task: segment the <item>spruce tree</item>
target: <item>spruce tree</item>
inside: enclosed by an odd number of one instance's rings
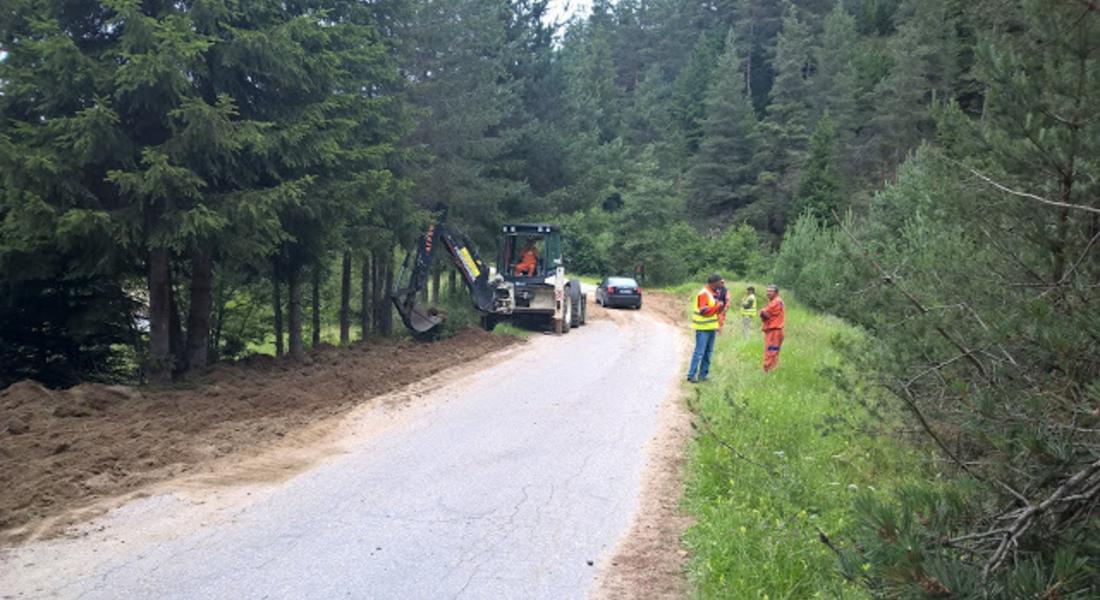
[[[813,120],[819,119],[826,110],[830,113],[837,126],[840,138],[848,140],[859,126],[856,102],[858,77],[856,60],[860,44],[855,20],[843,7],[839,0],[825,19],[819,45],[814,49],[815,69],[812,82],[813,98]]]
[[[813,64],[811,37],[808,28],[800,19],[796,8],[788,2],[783,21],[783,28],[778,37],[773,65],[775,79],[770,91],[766,115],[760,126],[760,136],[763,141],[761,155],[762,163],[758,184],[762,204],[754,207],[752,218],[758,228],[781,233],[785,225],[785,218],[804,160],[809,133],[811,109],[810,101]]]
[[[819,219],[831,222],[833,213],[840,214],[844,204],[841,189],[841,175],[839,165],[838,128],[830,113],[826,112],[817,123],[809,141],[808,157],[802,172],[792,212],[787,218],[793,223],[800,215],[807,213]]]
[[[959,36],[959,8],[956,0],[924,0],[904,2],[895,16],[898,20],[897,33],[888,41],[889,73],[874,89],[876,111],[871,120],[872,150],[880,162],[880,174],[888,177],[912,149],[935,135],[934,109],[957,95],[962,88],[962,43]]]
[[[706,116],[702,123],[703,135],[698,153],[693,157],[688,176],[690,195],[689,206],[697,217],[719,213],[728,214],[752,202],[756,176],[757,124],[750,97],[747,89],[741,55],[732,29],[727,36],[724,51],[718,62],[712,83],[705,98]]]
[[[703,134],[702,125],[706,110],[704,99],[721,49],[714,37],[704,34],[699,36],[689,61],[679,73],[675,80],[671,112],[678,125],[682,143],[684,157],[690,157],[698,151],[700,140]]]
[[[407,35],[405,67],[411,101],[421,115],[417,125],[403,141],[410,151],[417,153],[408,173],[413,183],[411,193],[417,205],[429,209],[440,203],[451,207],[451,217],[477,240],[487,243],[495,232],[495,224],[501,220],[504,201],[523,194],[526,186],[515,178],[515,171],[504,160],[520,133],[514,128],[513,112],[520,109],[520,84],[509,76],[508,63],[511,56],[507,50],[508,21],[501,18],[500,3],[490,0],[450,0],[418,4]]]

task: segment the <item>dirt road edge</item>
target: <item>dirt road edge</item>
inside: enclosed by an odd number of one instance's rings
[[[680,508],[688,443],[692,434],[690,413],[685,402],[685,392],[678,379],[669,389],[658,411],[656,432],[645,448],[648,458],[642,478],[639,504],[630,528],[620,541],[611,556],[601,566],[589,597],[599,600],[631,598],[684,598],[689,596],[685,568],[688,555],[682,543],[682,536],[693,520]],[[675,317],[679,314],[675,296],[661,295],[658,318],[678,327]],[[687,335],[682,334],[676,350],[677,363],[684,364],[689,349]]]

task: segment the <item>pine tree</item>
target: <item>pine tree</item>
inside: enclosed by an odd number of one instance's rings
[[[962,88],[962,48],[959,36],[959,9],[956,0],[924,0],[904,2],[895,16],[899,21],[896,34],[888,41],[889,73],[875,88],[876,111],[871,121],[872,147],[880,162],[881,173],[888,176],[913,148],[935,135],[934,109],[957,95]]]
[[[706,110],[704,100],[711,81],[712,73],[715,67],[720,48],[713,38],[707,35],[700,35],[688,63],[677,75],[671,109],[672,116],[677,122],[683,146],[683,157],[693,156],[699,150],[699,142],[703,134],[702,125]]]
[[[812,83],[814,101],[812,119],[816,121],[828,110],[836,124],[840,138],[848,141],[858,127],[858,119],[856,103],[858,76],[856,58],[859,51],[859,40],[855,19],[844,10],[842,2],[838,1],[825,19],[819,45],[814,51],[815,67]]]
[[[811,109],[809,97],[811,93],[810,79],[813,68],[811,37],[807,27],[800,19],[796,8],[788,3],[783,20],[783,28],[778,37],[773,68],[775,74],[766,115],[760,126],[760,135],[763,142],[761,155],[762,165],[758,181],[762,205],[753,207],[753,221],[758,228],[781,233],[785,225],[784,219],[802,167],[809,133]]]
[[[769,101],[769,94],[772,87],[775,74],[773,59],[776,49],[777,37],[783,26],[783,15],[786,4],[772,0],[736,0],[734,8],[735,15],[733,27],[744,48],[746,79],[757,112],[762,114]]]
[[[452,218],[474,239],[488,243],[502,217],[502,207],[505,200],[525,194],[525,184],[513,178],[516,172],[503,161],[518,136],[518,130],[509,127],[513,113],[519,108],[519,83],[509,77],[507,63],[510,57],[506,47],[508,21],[501,18],[500,3],[493,0],[449,0],[417,5],[415,19],[406,35],[410,39],[406,67],[412,103],[424,115],[404,141],[410,149],[421,153],[409,173],[413,183],[412,195],[416,204],[426,209],[442,203],[450,207]]]
[[[742,60],[735,35],[731,29],[727,37],[724,51],[715,70],[713,82],[705,97],[706,115],[702,123],[703,135],[698,154],[693,157],[688,179],[690,194],[689,204],[695,215],[728,214],[752,202],[756,175],[757,123],[746,84]]]
[[[802,172],[792,212],[788,217],[788,221],[793,223],[800,215],[808,213],[817,218],[831,222],[834,214],[843,214],[843,198],[841,192],[841,177],[838,161],[838,128],[830,113],[826,112],[819,120],[810,138],[808,156]]]
[[[581,129],[596,132],[598,143],[607,143],[619,136],[620,100],[620,92],[615,82],[616,76],[608,31],[598,21],[589,28],[587,42],[584,53],[571,79],[571,95],[575,112],[581,123]]]

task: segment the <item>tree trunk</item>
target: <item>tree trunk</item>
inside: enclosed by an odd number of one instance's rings
[[[211,335],[208,359],[212,362],[217,362],[220,358],[220,343],[222,331],[224,326],[225,310],[226,306],[225,299],[225,286],[224,284],[217,287],[217,292],[213,295],[215,296],[213,323],[211,330]]]
[[[382,307],[383,311],[382,316],[383,321],[382,326],[383,335],[390,336],[393,334],[393,312],[389,300],[389,293],[393,286],[393,263],[391,254],[385,262],[385,284]]]
[[[192,269],[189,310],[187,324],[187,364],[189,369],[202,368],[208,365],[208,354],[211,326],[212,292],[212,272],[213,262],[211,248],[201,246],[193,250],[191,259]]]
[[[274,321],[275,335],[276,357],[282,357],[284,353],[283,321],[280,282],[281,271],[278,267],[277,263],[273,263],[272,283],[273,285],[273,299]]]
[[[167,248],[154,248],[149,250],[149,317],[150,337],[149,360],[149,379],[151,383],[162,384],[170,382],[173,363],[170,339],[170,301],[171,293],[169,279],[169,257]]]
[[[437,270],[433,273],[432,282],[431,302],[434,304],[439,304],[441,281],[441,272]]]
[[[188,369],[186,341],[183,330],[183,321],[180,312],[176,291],[171,282],[171,270],[170,272],[169,287],[170,330],[169,334],[171,353],[174,359],[174,365],[173,374],[183,373]]]
[[[304,354],[304,349],[302,323],[302,301],[301,266],[293,265],[288,272],[288,345],[289,355],[294,358],[301,358]]]
[[[350,305],[351,283],[351,267],[352,263],[350,251],[345,251],[343,255],[341,275],[341,284],[340,313],[339,317],[340,323],[340,345],[347,345],[350,341],[350,324],[351,312]]]
[[[320,311],[321,303],[320,299],[321,277],[321,270],[320,265],[315,265],[312,271],[312,292],[311,296],[312,306],[312,347],[317,347],[321,342],[321,324]]]
[[[455,295],[458,291],[457,286],[457,274],[456,270],[452,268],[449,272],[449,291],[451,295]]]
[[[373,331],[381,333],[384,333],[382,322],[382,294],[384,270],[381,252],[376,252],[373,257],[372,264],[372,303]]]
[[[371,289],[370,281],[371,273],[371,263],[369,254],[365,254],[362,262],[361,285],[361,296],[360,300],[361,310],[360,318],[361,322],[361,339],[365,340],[369,337],[371,330],[371,319],[372,315],[371,304],[371,297],[370,293]]]

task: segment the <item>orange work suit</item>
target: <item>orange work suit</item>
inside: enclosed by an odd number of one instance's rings
[[[763,368],[766,373],[778,366],[779,356],[784,336],[785,314],[785,307],[781,298],[777,296],[764,307],[760,314],[763,324],[765,346]]]
[[[525,275],[530,276],[534,276],[537,266],[537,253],[533,248],[523,249],[521,256],[521,260],[516,264],[514,272],[515,276]]]

